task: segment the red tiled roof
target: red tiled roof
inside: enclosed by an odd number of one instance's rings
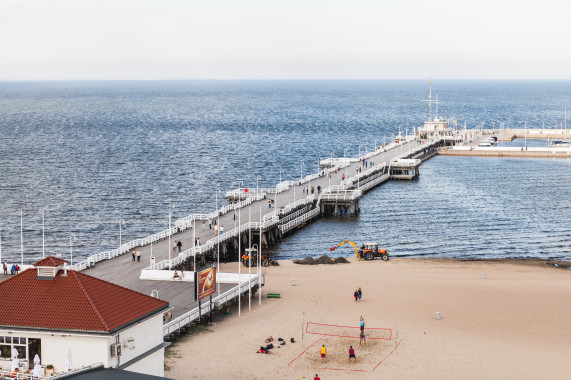
[[[62,265],[68,261],[62,259],[51,256],[48,256],[41,260],[37,261],[34,265],[35,266],[56,267]]]
[[[0,326],[63,330],[74,330],[98,332],[110,332],[142,317],[164,309],[168,306],[167,302],[122,287],[79,272],[69,270],[67,276],[62,276],[64,270],[59,270],[54,279],[38,279],[36,269],[28,269],[0,283]]]

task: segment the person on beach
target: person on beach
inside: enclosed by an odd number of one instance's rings
[[[134,249],[132,252],[132,261],[135,262],[136,258],[136,252]]]
[[[325,345],[322,345],[321,350],[320,348],[321,359],[322,363],[325,359],[326,357],[326,350]]]
[[[361,333],[363,333],[364,335],[364,332],[365,324],[364,319],[362,315],[360,318],[360,327]]]
[[[314,378],[314,380],[321,380],[319,376],[318,375],[317,373]]]
[[[137,260],[137,262],[140,262],[141,258],[141,254],[140,250],[137,250],[136,254]]]
[[[182,246],[182,242],[179,240],[177,243],[177,247],[179,252],[181,252]]]
[[[359,302],[362,298],[362,291],[360,287],[358,288]]]
[[[355,302],[357,302],[359,298],[359,294],[357,290],[355,290],[354,294]]]
[[[352,346],[350,346],[349,351],[349,364],[352,357],[353,358],[355,363],[356,363],[356,359],[355,352]]]
[[[360,345],[365,345],[366,347],[366,337],[364,331],[361,331],[360,336]]]

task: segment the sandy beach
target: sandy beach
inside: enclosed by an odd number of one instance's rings
[[[323,379],[433,378],[502,379],[567,379],[571,377],[571,270],[529,261],[469,261],[434,259],[393,259],[389,261],[357,262],[352,259],[350,264],[304,266],[281,260],[279,267],[268,267],[261,307],[256,297],[249,312],[247,297],[242,304],[242,314],[239,318],[237,307],[233,306],[230,314],[209,327],[211,331],[192,336],[176,345],[167,361],[168,367],[165,376],[177,379],[221,378],[244,379],[311,379],[317,374]],[[269,336],[275,337],[272,356],[255,353]],[[358,325],[361,314],[366,322],[367,346],[360,346]],[[348,363],[348,352],[350,344],[356,350],[357,363]],[[357,303],[352,294],[359,286],[363,290],[363,299]],[[321,362],[319,349],[324,343],[328,353],[326,360]],[[222,266],[222,271],[238,271],[235,263]],[[266,299],[267,293],[280,293],[281,299]],[[277,347],[279,336],[287,341],[286,345]],[[436,319],[436,312],[440,312],[441,320]],[[289,343],[292,336],[297,343]],[[292,277],[297,286],[291,286]]]

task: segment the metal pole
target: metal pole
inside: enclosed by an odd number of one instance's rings
[[[251,311],[251,261],[249,258],[248,265],[248,279],[249,293],[248,291],[249,299],[249,311]],[[252,247],[251,243],[252,241],[251,220],[251,207],[249,207],[249,220],[248,224],[249,228],[249,237],[248,242],[250,250]],[[251,250],[250,253],[251,255]]]
[[[196,271],[196,253],[197,249],[196,238],[196,220],[194,214],[193,216],[193,241],[194,246],[193,251],[193,271],[197,272]]]
[[[70,235],[70,253],[71,261],[71,265],[73,265],[73,257],[72,242],[72,236],[74,235]]]
[[[169,270],[172,269],[171,260],[171,220],[172,206],[172,202],[169,206],[169,229],[168,233],[169,241],[168,247],[169,257]]]
[[[44,216],[45,210],[42,210],[42,258],[45,258],[45,220]]]
[[[1,227],[0,229],[0,263],[2,263],[2,242],[1,231]]]
[[[241,225],[241,208],[239,208],[238,219],[238,238],[239,242],[238,247],[238,275],[239,273],[238,282],[238,307],[239,305],[238,315],[241,316],[241,233],[240,229]]]
[[[258,283],[259,301],[259,305],[261,305],[261,291],[262,293],[261,286],[261,279],[260,281],[261,273],[261,267],[262,247],[262,237],[263,231],[262,224],[260,224],[260,242],[258,258]],[[262,215],[262,208],[260,205],[260,219]]]
[[[23,209],[21,209],[21,265],[23,265],[23,257],[24,253],[23,242]]]
[[[220,294],[219,280],[220,266],[220,262],[219,258],[220,250],[220,237],[221,236],[217,235],[217,273],[216,278],[217,284],[216,283],[217,288],[217,292],[219,296]],[[217,224],[219,227],[219,219],[218,198],[218,194],[219,188],[217,188],[216,191],[216,200],[217,220]]]

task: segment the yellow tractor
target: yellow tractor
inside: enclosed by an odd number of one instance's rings
[[[371,260],[379,256],[383,261],[387,261],[389,258],[387,251],[383,249],[379,249],[377,243],[371,243],[363,244],[359,249],[354,242],[349,240],[345,240],[339,244],[334,247],[330,249],[330,252],[347,243],[351,244],[353,246],[356,255],[359,260]]]

